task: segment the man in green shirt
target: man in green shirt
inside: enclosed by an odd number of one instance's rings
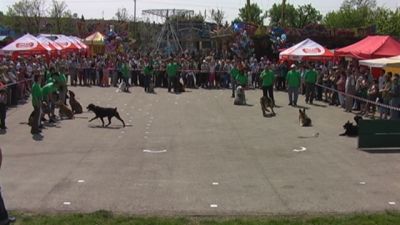
[[[306,103],[309,104],[307,103],[313,104],[313,102],[315,95],[315,84],[317,80],[317,72],[310,66],[308,66],[308,70],[305,73],[305,77],[304,75],[305,80],[306,96]]]
[[[300,72],[297,71],[295,63],[291,65],[291,70],[288,72],[286,80],[288,89],[289,101],[289,105],[293,106],[297,106],[298,95],[299,93],[299,89],[301,81],[301,76]]]
[[[232,67],[230,71],[231,79],[232,96],[232,98],[235,98],[236,84],[236,79],[237,75],[239,72],[238,67],[235,62],[235,60],[233,60],[231,65]]]
[[[175,59],[171,59],[166,68],[166,70],[168,78],[168,93],[169,91],[170,93],[173,86],[174,92],[177,92],[177,78],[179,66]]]
[[[273,92],[273,86],[275,78],[274,72],[271,70],[270,66],[266,65],[260,76],[260,77],[262,80],[262,85],[263,95],[264,97],[268,97],[272,100],[273,104],[275,104]]]
[[[41,110],[42,98],[43,98],[42,94],[42,90],[40,86],[41,78],[38,74],[34,78],[34,82],[32,86],[32,104],[34,108],[32,124],[31,125],[31,133],[34,134],[38,134],[42,131],[40,131]]]
[[[149,92],[150,90],[149,88],[151,80],[152,80],[153,73],[153,69],[152,62],[148,62],[147,58],[145,61],[145,66],[143,71],[144,77],[144,88],[145,92]]]

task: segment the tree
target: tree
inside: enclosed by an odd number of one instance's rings
[[[223,25],[223,21],[225,16],[225,14],[222,10],[218,9],[216,10],[212,9],[211,12],[211,18],[218,26],[222,26]]]
[[[30,4],[29,13],[30,17],[33,19],[34,29],[37,33],[40,33],[40,27],[43,16],[45,16],[45,0],[30,0]]]
[[[284,13],[286,18],[282,22],[282,4],[274,4],[271,9],[266,13],[270,19],[270,26],[287,26],[297,28],[302,28],[309,24],[319,23],[322,19],[321,13],[310,4],[299,6],[296,8],[290,4],[286,4]]]
[[[243,22],[250,23],[257,25],[263,25],[263,20],[264,20],[266,16],[258,5],[259,4],[253,3],[251,5],[247,4],[242,8],[239,9],[239,17],[238,19]]]
[[[323,21],[326,26],[333,28],[357,28],[369,26],[373,24],[374,7],[376,6],[376,0],[345,0],[342,4],[341,8],[337,11],[329,12],[325,17]]]
[[[65,2],[65,1],[52,0],[52,5],[49,12],[51,18],[52,17],[54,19],[56,27],[56,32],[58,33],[62,33],[62,29],[61,31],[62,25],[62,21],[63,17],[64,17],[71,14],[67,11],[67,5]]]
[[[126,8],[118,8],[118,9],[115,15],[117,20],[121,22],[123,21],[126,22],[129,20],[129,15]]]
[[[267,16],[269,17],[270,21],[270,26],[285,26],[294,27],[296,18],[296,11],[295,7],[291,4],[286,4],[285,7],[285,17],[284,21],[280,21],[282,20],[282,4],[278,4],[274,3],[272,7],[272,8],[267,11]]]
[[[392,10],[386,8],[380,7],[374,12],[374,16],[373,17],[374,19],[373,23],[375,24],[377,29],[377,33],[382,34],[391,35],[395,36],[400,37],[400,8],[398,8],[392,11]]]
[[[350,8],[354,9],[367,8],[372,9],[376,8],[377,2],[376,4],[376,0],[344,0],[342,3],[341,8]]]
[[[20,32],[32,32],[33,30],[33,26],[32,21],[30,17],[30,9],[31,5],[29,1],[27,0],[19,0],[21,1],[15,3],[11,6],[9,6],[6,15],[6,16],[11,19],[8,21],[10,25]]]
[[[310,4],[306,4],[308,5],[303,5],[298,7],[296,10],[296,14],[295,27],[299,28],[303,28],[305,26],[309,24],[313,24],[318,23],[322,20],[322,16],[321,13]]]

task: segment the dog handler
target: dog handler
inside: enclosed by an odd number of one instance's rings
[[[263,96],[265,97],[269,97],[272,101],[275,106],[275,102],[273,92],[273,86],[275,78],[273,71],[271,70],[270,69],[268,65],[266,65],[265,68],[261,74],[260,77],[262,80],[262,84]]]
[[[40,86],[40,82],[41,78],[38,74],[34,78],[34,82],[32,86],[32,104],[34,108],[34,115],[31,129],[31,133],[34,134],[39,134],[40,132],[39,125],[40,127],[41,113],[41,104],[43,96],[42,94],[42,90]]]
[[[288,72],[286,80],[287,82],[288,91],[289,99],[289,105],[296,106],[297,106],[298,95],[299,93],[299,89],[301,81],[301,75],[296,69],[296,65],[294,64],[291,65],[291,70]]]

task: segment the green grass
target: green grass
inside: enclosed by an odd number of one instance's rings
[[[371,214],[334,215],[308,216],[271,216],[217,217],[163,217],[131,216],[117,215],[104,211],[100,211],[88,214],[64,214],[42,215],[19,213],[16,214],[18,222],[14,225],[400,225],[400,212],[386,212]]]

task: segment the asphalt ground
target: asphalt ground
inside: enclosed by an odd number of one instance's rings
[[[354,116],[338,108],[322,104],[310,106],[305,104],[303,96],[299,100],[299,105],[310,107],[307,111],[313,122],[313,127],[307,128],[300,127],[298,120],[298,109],[288,106],[287,93],[275,92],[277,106],[276,117],[263,117],[259,103],[261,90],[250,90],[246,92],[249,106],[234,106],[230,90],[190,90],[179,95],[171,94],[164,89],[156,89],[157,94],[145,94],[142,88],[134,87],[132,93],[116,93],[115,88],[83,87],[71,87],[84,107],[91,103],[102,106],[116,107],[128,126],[123,128],[120,122],[114,118],[109,128],[102,128],[100,120],[88,122],[95,114],[86,111],[72,120],[62,120],[53,127],[46,127],[41,138],[30,135],[30,128],[26,123],[33,106],[29,103],[10,109],[7,118],[8,132],[0,135],[0,144],[3,149],[4,160],[0,176],[3,194],[8,209],[38,212],[58,212],[62,211],[85,212],[108,210],[119,213],[162,215],[237,215],[323,213],[342,213],[366,211],[398,210],[400,203],[400,153],[371,153],[356,149],[357,139],[337,136],[343,132],[342,125]]]

